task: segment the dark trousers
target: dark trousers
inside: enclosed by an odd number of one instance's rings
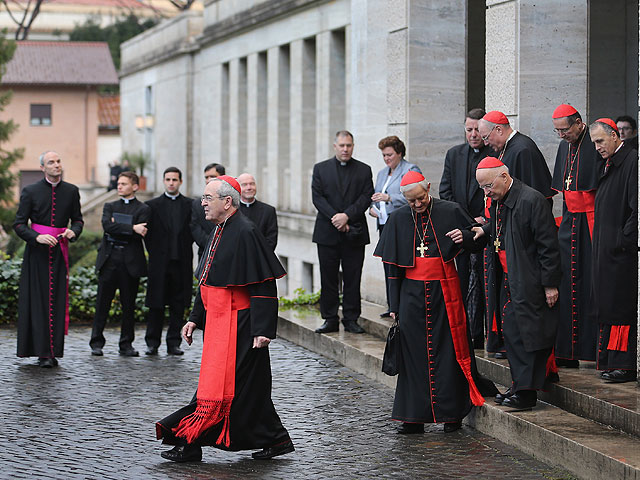
[[[320,310],[322,318],[330,322],[338,322],[339,294],[339,270],[342,265],[342,286],[343,298],[342,303],[344,320],[358,320],[361,310],[360,284],[365,250],[365,246],[354,246],[343,243],[336,245],[317,245],[321,280]]]
[[[169,308],[169,323],[166,338],[166,342],[167,348],[179,347],[181,343],[181,337],[180,332],[184,322],[185,307],[184,296],[182,291],[184,282],[180,275],[181,271],[172,261],[166,272],[164,289],[165,295],[165,303]],[[165,314],[165,308],[149,308],[147,316],[147,328],[145,338],[146,343],[148,347],[157,348],[160,346]]]
[[[134,316],[135,302],[140,278],[133,277],[127,272],[122,249],[115,247],[100,271],[98,277],[98,287],[96,309],[90,342],[92,348],[102,348],[105,343],[103,332],[108,316],[111,304],[117,290],[119,290],[122,309],[121,331],[119,345],[120,350],[126,350],[130,348],[134,339]]]

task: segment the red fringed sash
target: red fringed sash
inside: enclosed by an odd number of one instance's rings
[[[246,289],[242,287],[221,288],[201,285],[201,295],[206,311],[206,322],[203,349],[197,395],[197,404],[195,412],[183,418],[179,425],[172,430],[176,436],[184,438],[191,443],[212,427],[224,421],[223,427],[216,444],[230,447],[229,419],[231,406],[235,392],[235,381],[237,326],[238,311],[249,308],[250,298]]]
[[[628,346],[630,326],[628,325],[612,325],[611,328],[607,350],[611,350],[627,352]]]
[[[467,321],[458,276],[453,262],[444,263],[441,257],[415,257],[415,266],[406,270],[406,278],[420,281],[439,280],[441,284],[452,338],[457,362],[460,366],[469,384],[469,392],[472,403],[476,406],[483,406],[484,400],[475,383],[471,374],[471,362],[467,331]]]

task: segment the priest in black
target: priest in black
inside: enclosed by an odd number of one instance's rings
[[[563,275],[560,287],[558,304],[559,312],[559,322],[555,348],[556,362],[558,366],[577,368],[580,360],[594,361],[596,357],[597,325],[588,315],[591,284],[592,236],[594,221],[594,205],[597,186],[604,164],[601,156],[597,153],[589,135],[588,127],[582,120],[580,113],[570,105],[562,104],[553,111],[552,120],[556,133],[563,139],[558,147],[553,175],[552,188],[563,194],[563,213],[558,233]]]
[[[616,124],[610,119],[602,118],[590,125],[591,140],[606,163],[595,198],[595,217],[593,234],[592,289],[591,295],[593,320],[599,327],[597,370],[603,370],[602,379],[611,382],[626,382],[636,380],[637,344],[637,318],[638,260],[637,256],[638,234],[637,214],[638,190],[638,179],[637,174],[638,152],[619,137]]]
[[[147,232],[147,225],[150,215],[150,207],[134,198],[139,186],[139,176],[131,171],[121,172],[117,180],[117,189],[120,200],[104,204],[102,222],[104,233],[98,252],[96,267],[98,274],[98,288],[95,313],[90,341],[91,353],[96,356],[102,356],[105,340],[103,332],[115,293],[118,289],[122,308],[121,329],[119,344],[119,354],[126,356],[138,356],[138,351],[133,348],[132,343],[134,339],[134,320],[135,304],[140,278],[147,275],[147,266],[143,244],[143,239]]]
[[[169,324],[166,336],[167,354],[172,355],[182,355],[180,329],[183,323],[186,308],[190,305],[192,294],[192,280],[193,276],[192,265],[192,239],[190,227],[192,204],[192,200],[180,194],[179,189],[182,182],[181,171],[175,167],[168,167],[163,174],[165,193],[145,203],[151,208],[151,217],[145,242],[149,255],[148,282],[146,304],[149,308],[145,339],[147,347],[146,355],[156,355],[161,342],[165,306],[169,305]]]
[[[485,111],[479,107],[468,111],[464,123],[466,142],[451,148],[446,153],[443,172],[439,188],[439,195],[441,199],[458,203],[466,213],[479,223],[485,223],[483,192],[479,188],[475,178],[475,171],[479,162],[490,153],[491,148],[483,143],[478,128],[478,122],[485,115]],[[465,301],[473,342],[475,348],[483,348],[485,327],[483,257],[482,252],[474,253],[463,250],[456,258],[456,266],[460,280],[462,293]]]
[[[500,313],[505,344],[513,385],[504,393],[496,396],[496,403],[518,409],[534,407],[537,401],[537,390],[543,389],[547,374],[547,361],[551,353],[557,330],[557,308],[558,290],[562,274],[555,222],[549,204],[543,195],[509,174],[509,169],[497,158],[487,157],[477,166],[476,177],[479,185],[492,200],[490,223],[473,229],[479,237],[486,235],[493,260],[487,277],[494,293],[489,300],[496,312]]]
[[[551,175],[546,160],[533,140],[529,137],[512,128],[506,115],[499,111],[490,111],[479,121],[478,128],[483,141],[493,149],[498,158],[508,167],[510,175],[544,195],[552,206],[551,197],[556,193],[551,188]],[[494,296],[491,284],[487,282],[487,273],[491,268],[492,255],[486,249],[485,254],[485,306],[487,313],[487,351],[496,353],[496,358],[504,358],[504,344],[499,312],[493,310],[487,298]],[[491,197],[485,197],[486,201],[485,217],[489,218],[490,213]]]
[[[403,177],[400,189],[409,203],[392,213],[383,231],[375,252],[388,266],[391,315],[399,324],[401,358],[392,416],[394,420],[403,422],[398,432],[403,434],[424,432],[424,423],[444,423],[445,433],[457,430],[473,405],[481,405],[485,402],[479,388],[459,279],[453,261],[463,247],[473,251],[481,251],[485,240],[474,241],[474,235],[470,228],[475,222],[457,203],[431,198],[429,194],[430,185],[419,172],[410,171]],[[484,394],[496,393],[495,387],[488,381],[490,390]]]
[[[239,212],[240,186],[232,177],[222,176],[207,184],[202,200],[207,218],[215,226],[196,274],[199,279],[199,287],[191,317],[181,331],[185,339],[191,345],[194,328],[204,329],[204,340],[198,389],[191,403],[156,423],[157,438],[176,447],[161,454],[164,458],[178,462],[202,460],[202,446],[211,446],[230,451],[261,449],[251,455],[254,459],[263,460],[294,451],[294,446],[271,401],[271,373],[268,345],[276,336],[278,301],[275,280],[285,275],[284,269],[253,223]]]
[[[199,195],[198,197],[192,200],[192,208],[190,229],[194,241],[198,247],[198,257],[201,258],[210,234],[213,228],[212,223],[206,220],[204,214],[204,210],[201,204],[201,199]],[[217,163],[206,164],[204,172],[205,185],[212,179],[225,174],[225,167]]]
[[[255,178],[251,175],[247,173],[243,173],[236,178],[241,187],[240,211],[254,223],[265,238],[269,246],[275,251],[278,235],[278,230],[276,209],[272,206],[256,199],[257,188]]]
[[[21,273],[18,309],[18,337],[17,356],[22,357],[38,356],[40,367],[51,368],[58,364],[57,358],[63,357],[64,337],[68,330],[69,317],[68,306],[68,272],[69,268],[68,243],[77,239],[83,227],[78,187],[62,180],[62,165],[60,157],[56,152],[46,151],[40,157],[40,169],[45,173],[42,180],[26,187],[22,190],[20,202],[13,226],[18,236],[26,242]]]

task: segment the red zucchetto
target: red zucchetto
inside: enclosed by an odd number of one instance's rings
[[[485,157],[484,159],[480,161],[477,167],[477,169],[485,169],[496,168],[504,166],[504,163],[502,162],[498,159],[494,157]]]
[[[401,186],[404,186],[420,182],[426,179],[425,178],[421,173],[420,173],[416,171],[408,171],[402,178],[401,182]]]
[[[508,125],[509,123],[508,119],[505,114],[499,111],[491,111],[484,114],[483,120],[496,124],[504,125]]]
[[[241,193],[241,188],[238,182],[235,178],[228,175],[222,175],[215,178],[224,181],[230,185],[239,193]]]
[[[600,118],[595,121],[597,122],[604,123],[610,126],[617,132],[619,132],[616,124],[612,119],[608,118]]]
[[[560,104],[554,111],[552,115],[552,119],[557,119],[567,117],[578,113],[576,109],[572,106],[567,104]]]

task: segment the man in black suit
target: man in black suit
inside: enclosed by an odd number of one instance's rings
[[[492,149],[484,144],[478,129],[478,122],[486,113],[482,108],[474,108],[467,113],[464,126],[465,130],[466,142],[453,147],[447,151],[439,191],[440,199],[456,202],[477,222],[481,224],[485,224],[483,193],[479,187],[475,178],[475,173],[478,163],[491,153]],[[456,258],[456,264],[461,285],[461,289],[467,310],[474,348],[484,348],[484,295],[483,254],[463,251]]]
[[[365,246],[369,243],[369,234],[364,212],[369,208],[374,191],[371,168],[367,165],[353,158],[352,154],[354,146],[353,135],[347,131],[338,131],[334,143],[335,156],[314,166],[312,178],[312,201],[318,211],[312,239],[317,245],[321,279],[321,289],[320,308],[324,324],[315,331],[321,333],[338,331],[339,325],[338,309],[339,305],[338,283],[340,265],[342,265],[343,289],[343,324],[346,331],[354,333],[364,333],[363,329],[357,322],[361,312],[360,285]]]
[[[267,244],[275,251],[277,243],[278,231],[276,209],[272,206],[256,199],[257,188],[255,178],[246,172],[236,178],[241,188],[240,206],[239,210],[253,222],[258,228],[267,241]]]
[[[120,355],[129,356],[138,356],[138,351],[133,348],[132,343],[134,339],[134,308],[140,277],[147,275],[147,266],[142,241],[147,233],[147,225],[150,215],[150,207],[134,198],[139,186],[139,178],[135,173],[128,171],[119,174],[117,181],[117,189],[120,200],[104,204],[102,222],[104,233],[98,253],[96,268],[98,275],[98,287],[96,309],[90,343],[92,355],[102,356],[105,342],[103,332],[115,292],[119,290],[122,309],[122,317],[119,350]]]
[[[209,235],[212,230],[214,225],[205,219],[204,208],[203,210],[201,197],[193,198],[190,229],[193,239],[198,246],[198,256],[201,257],[207,242]],[[211,163],[204,167],[205,186],[212,179],[225,174],[225,167],[217,163]]]
[[[149,308],[145,340],[147,345],[146,355],[156,355],[161,342],[165,306],[169,305],[169,324],[166,337],[167,351],[169,355],[182,355],[180,330],[184,319],[185,309],[191,303],[193,273],[192,268],[192,246],[193,240],[190,228],[192,205],[192,200],[180,194],[179,189],[182,182],[181,171],[175,167],[168,167],[163,174],[165,193],[147,202],[152,211],[148,234],[145,242],[149,253],[149,273],[146,304]]]

